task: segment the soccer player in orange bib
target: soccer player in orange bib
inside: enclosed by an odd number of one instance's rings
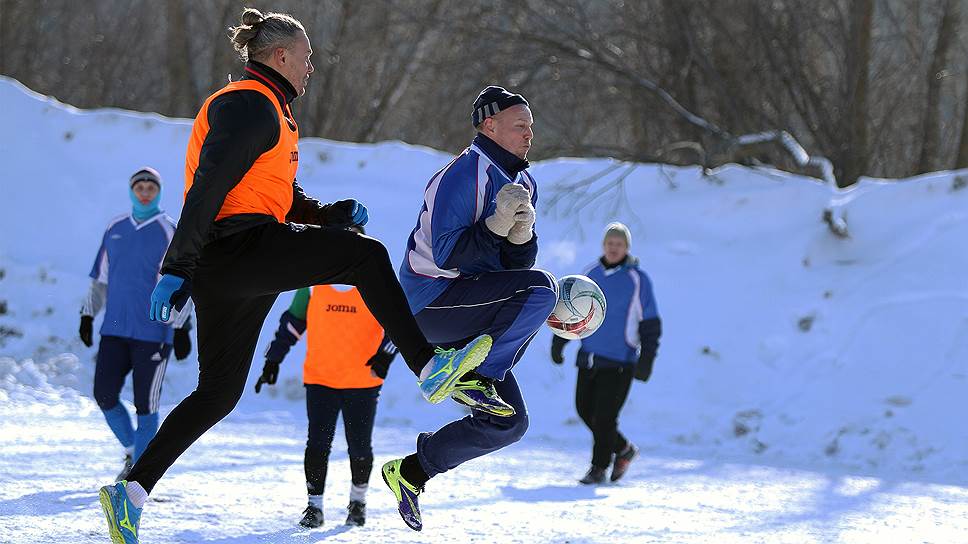
[[[342,413],[352,480],[346,525],[362,526],[365,522],[365,498],[373,465],[372,434],[377,404],[382,384],[397,350],[366,306],[356,288],[345,286],[315,286],[298,290],[288,310],[282,314],[275,337],[267,351],[263,372],[256,384],[256,393],[265,384],[273,385],[277,381],[280,364],[290,349],[305,333],[307,337],[307,351],[303,369],[308,425],[308,438],[305,450],[304,465],[308,494],[308,503],[299,524],[310,529],[323,525],[323,496],[328,468],[328,462],[338,416]]]

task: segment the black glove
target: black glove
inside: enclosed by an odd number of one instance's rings
[[[563,350],[568,340],[557,336],[553,336],[551,347],[551,358],[554,363],[560,365],[564,362]]]
[[[374,374],[381,379],[385,379],[387,375],[389,367],[395,355],[379,349],[366,363],[372,370]]]
[[[262,374],[257,381],[255,387],[255,391],[257,394],[261,391],[262,384],[274,385],[277,380],[279,372],[280,363],[266,360]]]
[[[179,329],[175,329],[173,343],[174,353],[177,360],[181,361],[188,357],[192,349],[192,345],[188,329],[184,328]]]
[[[81,340],[85,346],[90,347],[93,345],[93,316],[86,315],[82,315],[80,320],[79,335]]]
[[[642,352],[635,367],[634,378],[643,382],[647,382],[652,374],[653,364],[655,357],[655,353],[646,352]]]

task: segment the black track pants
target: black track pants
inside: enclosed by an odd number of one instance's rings
[[[324,491],[330,453],[339,414],[342,412],[348,456],[350,460],[353,485],[368,485],[373,462],[372,441],[373,428],[380,387],[349,389],[336,389],[320,385],[305,384],[308,426],[308,437],[304,457],[304,464],[308,493],[312,495],[322,495]]]
[[[617,368],[593,369],[579,368],[576,389],[576,407],[579,415],[586,425],[592,432],[594,441],[593,446],[592,465],[603,469],[608,467],[612,459],[612,455],[621,451],[629,442],[618,430],[618,415],[627,398],[633,375],[633,370],[631,366]]]
[[[242,395],[263,322],[279,293],[313,285],[338,283],[356,286],[370,311],[387,332],[415,375],[433,355],[433,350],[414,320],[385,248],[379,240],[345,230],[272,223],[257,226],[208,244],[202,251],[195,274],[192,293],[197,320],[199,378],[198,387],[171,412],[128,476],[128,481],[136,481],[149,491],[182,453],[206,431],[232,411]]]

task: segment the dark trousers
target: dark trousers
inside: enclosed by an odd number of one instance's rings
[[[146,415],[158,412],[161,392],[166,366],[172,346],[164,343],[143,341],[113,336],[103,336],[100,341],[96,361],[93,393],[98,406],[103,410],[109,410],[117,406],[120,400],[119,396],[128,374],[132,374],[134,403],[138,415]]]
[[[368,484],[373,464],[372,433],[380,387],[356,389],[336,389],[320,385],[305,384],[308,425],[308,437],[305,451],[304,464],[308,493],[312,495],[322,495],[324,491],[330,453],[338,416],[342,411],[348,456],[350,460],[352,484],[359,486]]]
[[[516,413],[509,417],[501,417],[474,410],[471,415],[452,422],[433,433],[421,433],[418,437],[416,454],[422,468],[429,478],[453,468],[467,461],[501,449],[518,441],[525,435],[529,425],[527,407],[512,371],[507,373],[503,381],[494,382],[495,388],[500,397],[515,409]]]
[[[615,368],[595,369],[579,368],[578,373],[575,402],[578,414],[593,434],[593,446],[592,465],[604,469],[610,465],[613,455],[622,451],[629,442],[618,430],[618,415],[627,398],[633,375],[633,366]]]
[[[498,450],[520,440],[528,430],[529,422],[526,404],[511,369],[524,353],[531,340],[553,310],[557,300],[557,283],[551,275],[541,270],[511,270],[481,274],[473,278],[455,280],[450,287],[415,317],[430,340],[445,347],[461,345],[471,338],[484,333],[492,336],[494,343],[485,361],[476,371],[482,375],[496,380],[495,387],[501,398],[515,409],[515,416],[499,417],[474,410],[471,415],[450,423],[434,433],[419,434],[417,445],[417,457],[425,473],[431,477],[456,467],[462,463]]]
[[[203,248],[195,271],[192,294],[197,320],[199,378],[198,387],[171,412],[144,453],[129,473],[128,481],[136,481],[149,491],[182,453],[207,430],[231,412],[242,395],[263,322],[278,293],[314,285],[339,283],[356,286],[370,311],[386,331],[416,376],[433,355],[433,350],[414,320],[385,248],[378,240],[348,231],[289,224],[272,223],[260,225],[210,243]]]
[[[550,274],[541,270],[510,270],[484,273],[472,278],[454,280],[446,290],[416,316],[417,321],[429,340],[443,347],[459,347],[478,335],[489,334],[493,339],[493,345],[486,359],[477,370],[479,374],[497,380],[503,380],[506,373],[522,356],[531,340],[553,310],[557,301],[557,282]]]

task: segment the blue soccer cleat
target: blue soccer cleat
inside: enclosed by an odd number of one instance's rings
[[[139,544],[138,529],[142,509],[135,506],[128,497],[126,490],[127,481],[121,481],[109,486],[105,486],[100,489],[99,496],[101,505],[108,523],[111,540],[115,544]]]
[[[487,334],[477,337],[460,350],[451,349],[447,350],[437,348],[436,354],[430,362],[431,366],[430,372],[426,379],[417,382],[425,399],[434,404],[441,402],[449,396],[454,389],[457,381],[466,373],[476,368],[484,361],[492,346],[492,338]]]
[[[400,469],[403,458],[390,461],[383,465],[382,470],[383,480],[393,493],[398,506],[399,513],[407,526],[416,531],[421,531],[422,523],[417,496],[424,490],[409,483],[400,473]]]

